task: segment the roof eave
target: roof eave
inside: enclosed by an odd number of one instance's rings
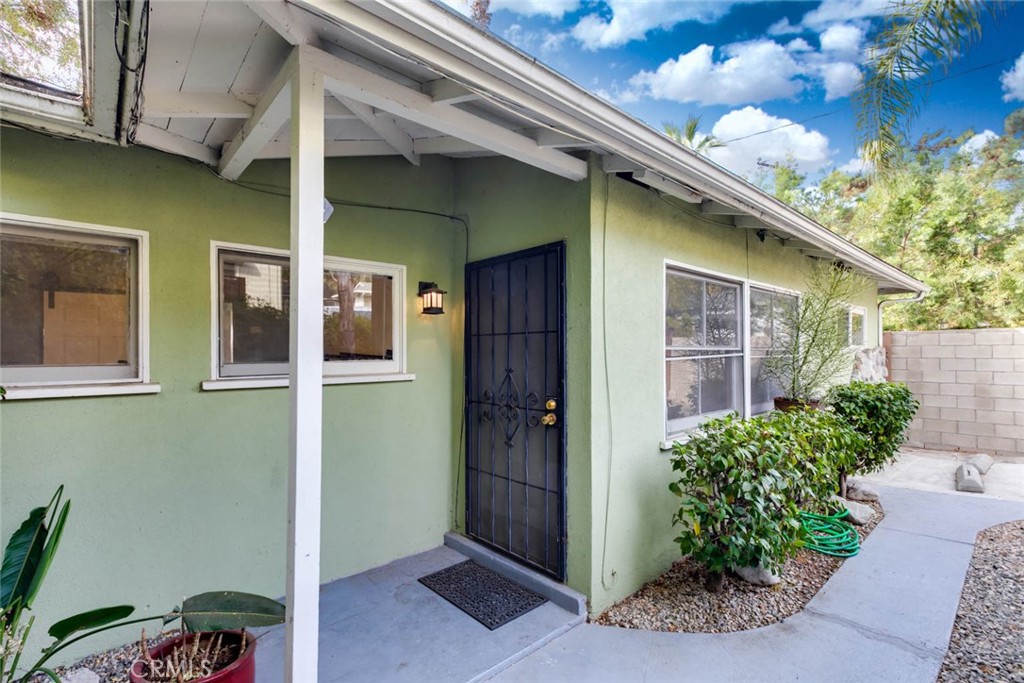
[[[665,137],[647,125],[512,46],[477,27],[468,20],[433,2],[409,2],[405,0],[379,0],[355,4],[358,8],[411,33],[459,60],[472,70],[481,70],[532,98],[538,98],[569,115],[575,125],[573,133],[587,138],[615,153],[691,188],[708,198],[741,209],[770,226],[816,245],[848,264],[873,275],[881,288],[890,293],[929,291],[927,285],[839,236],[754,185],[682,146],[668,144]],[[342,24],[348,24],[353,15],[344,11],[331,11],[352,5],[309,0],[300,3]]]

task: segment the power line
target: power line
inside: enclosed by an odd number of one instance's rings
[[[835,109],[760,131],[723,141],[725,145],[747,139],[804,123],[850,110],[848,106]],[[935,84],[951,80],[1012,61],[1017,57],[1010,56],[939,78],[930,80],[913,87],[918,90],[929,87]]]

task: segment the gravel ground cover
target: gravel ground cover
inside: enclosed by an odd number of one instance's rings
[[[938,683],[980,682],[1001,682],[1024,683],[1024,519],[985,529],[978,535],[973,555],[962,593],[949,647],[938,678]]]
[[[711,593],[704,587],[704,569],[687,557],[677,561],[667,572],[603,613],[594,621],[599,624],[646,630],[681,632],[722,633],[751,629],[779,622],[801,610],[840,566],[844,560],[803,549],[784,565],[779,584],[771,587],[757,586],[727,574],[721,593]],[[862,540],[874,529],[884,514],[879,503],[868,503],[877,513],[869,524],[857,528]]]
[[[61,679],[79,669],[85,668],[98,675],[101,683],[129,683],[128,671],[140,654],[139,641],[136,641],[86,657],[66,667],[56,667],[55,672]],[[165,638],[175,635],[178,631],[171,631],[153,638],[147,639],[147,647],[151,648]],[[37,676],[32,683],[51,683],[49,678]]]

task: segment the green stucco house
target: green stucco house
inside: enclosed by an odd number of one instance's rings
[[[772,307],[800,291],[813,260],[841,261],[877,284],[850,305],[851,344],[878,345],[878,295],[922,292],[925,286],[442,7],[426,2],[305,0],[292,2],[132,3],[129,9],[99,0],[83,5],[86,64],[79,92],[63,92],[4,79],[0,136],[0,382],[3,386],[0,526],[4,537],[61,483],[75,503],[59,571],[36,606],[42,620],[103,604],[167,605],[185,594],[224,586],[288,597],[293,647],[315,647],[317,585],[437,546],[447,531],[458,531],[586,595],[595,614],[657,575],[679,554],[672,541],[667,444],[711,414],[767,411],[773,391],[757,373],[771,331]],[[292,680],[303,680],[303,659],[294,658]]]

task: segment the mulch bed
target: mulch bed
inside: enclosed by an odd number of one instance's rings
[[[598,624],[645,630],[708,633],[724,633],[751,629],[779,622],[800,611],[841,565],[843,560],[808,550],[803,550],[784,564],[780,584],[770,587],[753,585],[731,575],[726,575],[722,592],[712,593],[705,588],[705,573],[702,566],[687,557],[677,561],[667,572],[607,610],[594,620]],[[857,529],[863,542],[885,515],[879,503],[867,503],[877,512],[870,523]]]
[[[979,533],[962,593],[949,647],[937,680],[941,683],[978,682],[1024,682],[1024,519],[989,528]]]

